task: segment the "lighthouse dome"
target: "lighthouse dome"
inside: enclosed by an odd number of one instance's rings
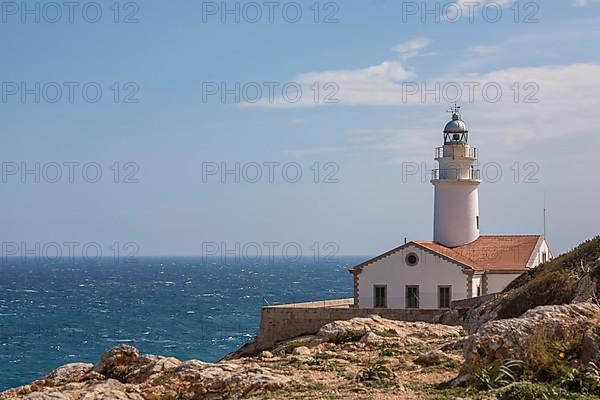
[[[452,121],[448,122],[445,127],[444,129],[444,133],[468,133],[468,130],[466,125],[460,118],[459,114],[455,113],[454,113],[452,117]]]

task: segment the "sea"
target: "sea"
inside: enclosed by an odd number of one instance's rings
[[[257,262],[243,262],[197,257],[148,257],[136,259],[134,263],[115,262],[108,258],[93,262],[75,259],[46,262],[38,260],[7,259],[0,262],[0,391],[25,384],[42,377],[58,366],[74,362],[96,362],[107,349],[122,344],[134,345],[143,353],[214,362],[253,339],[257,333],[262,305],[287,303],[352,297],[352,278],[347,269],[364,259],[359,257],[338,257],[334,260],[316,261],[310,257],[297,260],[274,259]]]

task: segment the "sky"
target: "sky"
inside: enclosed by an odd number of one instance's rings
[[[546,235],[555,253],[560,253],[599,233],[600,180],[597,162],[600,147],[597,102],[600,85],[600,2],[591,0],[402,2],[381,0],[318,2],[207,2],[146,0],[137,2],[1,2],[1,11],[0,187],[0,240],[3,256],[103,255],[108,256],[218,256],[246,258],[300,254],[322,259],[337,255],[373,256],[409,240],[432,240],[433,188],[427,174],[435,168],[434,149],[442,144],[442,131],[454,102],[462,105],[462,117],[469,128],[471,145],[477,147],[484,178],[480,188],[481,234],[538,234],[544,231],[543,210],[546,206]]]

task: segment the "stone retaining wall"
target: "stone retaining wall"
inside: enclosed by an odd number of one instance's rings
[[[451,304],[452,309],[458,310],[461,309],[468,309],[473,307],[478,306],[484,302],[491,301],[499,297],[502,293],[492,293],[494,294],[483,295],[485,296],[476,297],[465,299],[453,301]]]
[[[401,309],[366,309],[353,307],[353,299],[336,300],[263,307],[259,331],[255,344],[255,352],[270,348],[277,342],[305,334],[314,334],[325,324],[338,320],[346,320],[357,317],[366,317],[376,314],[386,319],[408,321],[437,322],[445,310]]]

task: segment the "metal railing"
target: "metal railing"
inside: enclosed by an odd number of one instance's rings
[[[474,180],[478,181],[481,180],[481,171],[478,169],[467,169],[452,168],[448,169],[436,169],[432,170],[432,180]]]
[[[437,147],[435,150],[435,158],[449,157],[454,158],[465,158],[478,159],[478,149],[469,147],[470,148],[462,147]]]

